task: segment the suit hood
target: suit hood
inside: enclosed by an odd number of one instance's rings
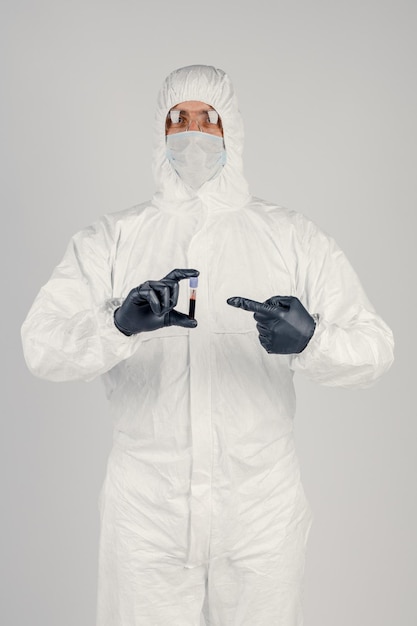
[[[229,77],[223,70],[211,66],[201,65],[192,65],[175,70],[166,78],[158,95],[154,131],[153,173],[157,190],[153,200],[158,204],[185,202],[196,197],[212,205],[237,207],[246,203],[249,198],[248,186],[243,174],[242,156],[244,135],[243,124],[233,86]],[[220,174],[214,179],[206,182],[197,190],[190,190],[177,175],[166,155],[165,121],[169,110],[178,103],[191,100],[202,101],[216,109],[222,121],[227,161]]]

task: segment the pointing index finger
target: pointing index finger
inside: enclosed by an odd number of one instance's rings
[[[255,313],[259,313],[264,312],[267,308],[264,303],[241,297],[232,297],[227,299],[227,303],[232,306],[246,310]]]

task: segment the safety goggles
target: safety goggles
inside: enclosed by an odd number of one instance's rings
[[[217,112],[213,109],[205,110],[191,115],[185,111],[173,108],[168,112],[166,124],[166,130],[170,132],[182,132],[190,130],[196,130],[218,135],[223,133],[222,132],[221,120]]]

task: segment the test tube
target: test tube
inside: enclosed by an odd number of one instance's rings
[[[189,280],[190,293],[189,302],[189,312],[188,316],[192,319],[195,319],[196,294],[197,293],[198,281],[198,277],[191,277]]]

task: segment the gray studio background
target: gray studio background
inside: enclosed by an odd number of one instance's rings
[[[253,194],[305,213],[336,238],[356,269],[374,306],[395,332],[396,365],[373,389],[356,391],[318,387],[298,376],[297,441],[305,488],[316,517],[309,542],[305,582],[305,626],[411,626],[416,624],[416,491],[415,324],[416,94],[416,4],[414,0],[284,1],[247,3],[213,0],[203,3],[181,0],[145,2],[131,0],[109,1],[10,0],[1,2],[2,94],[1,98],[2,324],[2,404],[1,623],[7,626],[90,626],[94,625],[99,525],[97,503],[111,441],[111,426],[101,382],[57,384],[35,379],[25,368],[20,343],[20,326],[37,292],[60,259],[71,235],[105,213],[125,208],[149,198],[154,190],[151,173],[152,125],[157,91],[166,75],[174,68],[194,63],[213,64],[226,70],[234,81],[246,127],[245,170]]]

